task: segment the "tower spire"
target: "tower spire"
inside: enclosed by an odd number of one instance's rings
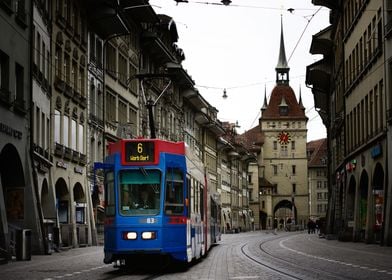
[[[283,30],[283,19],[281,14],[281,28],[280,45],[278,63],[275,69],[276,71],[276,80],[277,84],[288,84],[289,82],[289,70],[288,63],[286,57],[284,41]]]
[[[301,86],[300,84],[299,91],[299,105],[302,111],[303,110],[304,112],[305,108],[302,101]]]
[[[267,102],[266,94],[267,96],[266,89],[266,84],[265,86],[264,101],[263,105],[261,109],[263,111],[265,111],[267,108],[268,105]]]

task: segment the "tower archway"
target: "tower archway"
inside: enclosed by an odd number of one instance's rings
[[[297,210],[295,206],[290,200],[284,199],[280,201],[279,201],[274,208],[274,213],[273,211],[274,217],[274,228],[276,224],[278,228],[285,228],[287,224],[291,224],[292,220],[297,220]]]

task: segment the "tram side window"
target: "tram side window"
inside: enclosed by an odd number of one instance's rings
[[[166,175],[166,181],[165,204],[165,214],[170,215],[179,215],[183,214],[184,208],[184,183],[183,174],[181,170],[176,168],[168,168]]]
[[[106,199],[105,199],[107,204],[105,208],[105,212],[106,216],[114,216],[115,214],[115,199],[114,180],[114,176],[113,172],[107,172],[105,178],[105,193]]]
[[[191,184],[191,179],[189,175],[188,174],[186,178],[187,186],[187,194],[188,204],[186,205],[187,207],[187,217],[191,218],[191,212],[193,202],[193,198],[189,199],[190,198],[192,194],[191,189],[192,191]],[[189,200],[191,204],[189,206]]]

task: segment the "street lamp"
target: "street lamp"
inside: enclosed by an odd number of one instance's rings
[[[154,6],[160,8],[162,7],[149,4],[144,4],[140,5],[137,5],[126,7],[119,6],[114,8],[116,12],[115,16],[117,17],[125,31],[126,32],[115,33],[106,37],[104,40],[102,49],[103,55],[103,80],[102,84],[103,84],[102,108],[103,112],[102,116],[103,120],[102,145],[102,162],[105,158],[105,153],[106,147],[105,143],[106,137],[106,125],[105,110],[106,88],[106,47],[108,42],[115,38],[123,36],[128,35],[132,32],[124,21],[119,11],[124,10],[122,11],[146,7],[150,7]]]
[[[228,96],[227,95],[226,87],[225,89],[224,87],[223,94],[222,98],[227,99]]]

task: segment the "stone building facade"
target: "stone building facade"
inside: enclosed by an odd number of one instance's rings
[[[316,107],[319,111],[328,132],[330,197],[328,215],[328,232],[337,236],[341,239],[391,244],[391,203],[386,199],[391,192],[391,183],[387,174],[390,145],[388,138],[390,134],[391,88],[390,63],[391,17],[390,11],[391,3],[383,0],[361,1],[345,0],[347,1],[313,1],[314,4],[330,8],[330,26],[313,36],[310,52],[314,54],[323,54],[324,58],[307,67],[307,84],[312,87]]]

